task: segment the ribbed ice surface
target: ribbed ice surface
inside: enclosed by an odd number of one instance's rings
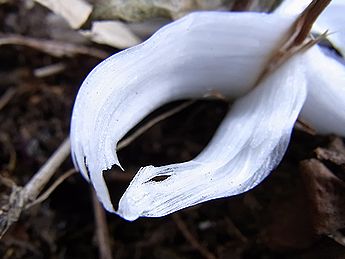
[[[207,92],[216,90],[228,96],[235,97],[242,95],[252,88],[265,63],[268,59],[293,21],[292,17],[283,18],[270,15],[255,13],[200,12],[191,14],[180,20],[166,26],[160,30],[144,43],[116,54],[103,62],[94,69],[85,80],[78,94],[73,111],[71,131],[72,152],[75,164],[87,179],[88,171],[92,182],[103,205],[109,210],[113,210],[103,178],[102,171],[108,169],[114,164],[119,165],[115,150],[117,143],[125,134],[130,129],[149,113],[164,103],[181,98],[196,97],[203,97]]]
[[[345,70],[344,65],[322,53],[317,46],[292,58],[268,76],[258,86],[254,85],[272,54],[279,46],[298,12],[290,12],[280,9],[274,14],[213,12],[196,12],[162,28],[144,43],[114,55],[97,66],[85,80],[78,93],[73,112],[71,128],[72,155],[75,165],[94,186],[99,198],[107,210],[114,212],[103,177],[103,171],[119,164],[116,153],[117,142],[144,117],[163,104],[178,99],[203,97],[210,92],[217,91],[236,100],[211,142],[199,156],[189,162],[158,167],[149,166],[140,169],[121,199],[117,213],[130,221],[142,216],[158,217],[207,200],[238,194],[252,188],[262,181],[281,160],[289,141],[291,131],[301,109],[303,118],[321,133],[336,133],[345,137]],[[339,40],[333,40],[341,50],[343,46],[344,27],[339,27]],[[157,183],[151,179],[162,174],[168,178]],[[284,3],[303,5],[309,1],[284,1]],[[343,1],[335,1],[342,8]],[[345,18],[334,15],[341,20]]]

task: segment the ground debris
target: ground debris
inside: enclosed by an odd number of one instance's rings
[[[329,161],[337,165],[343,166],[344,170],[345,168],[345,147],[344,143],[342,139],[338,137],[333,137],[328,147],[326,148],[322,148],[320,147],[315,150],[316,155],[319,160],[324,160]]]
[[[301,161],[300,167],[300,171],[302,175],[307,192],[307,196],[310,202],[311,210],[312,212],[311,217],[314,229],[319,234],[325,234],[327,235],[335,233],[339,230],[345,228],[345,182],[332,173],[323,163],[315,159]]]
[[[270,213],[271,221],[261,234],[264,243],[274,251],[291,251],[301,249],[309,248],[317,239],[310,221],[310,214],[307,201],[303,196],[304,194],[302,189],[300,192],[286,200],[274,202],[270,209]]]

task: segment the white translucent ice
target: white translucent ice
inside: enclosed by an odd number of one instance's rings
[[[316,129],[318,133],[328,134],[334,133],[345,137],[345,76],[344,59],[341,63],[341,57],[336,58],[335,54],[326,56],[317,45],[306,53],[306,67],[308,82],[308,96],[300,116],[311,126]],[[340,53],[345,57],[345,0],[332,0],[331,2],[317,19],[313,26],[312,31],[321,34],[328,32],[327,38]],[[296,15],[302,12],[313,0],[285,0],[274,13],[281,15]]]
[[[301,115],[302,119],[318,131],[318,133],[327,134],[337,134],[341,136],[345,136],[345,65],[336,60],[323,54],[319,47],[315,46],[304,55],[306,60],[306,75],[308,79],[308,95],[302,110]]]
[[[294,19],[293,17],[277,17],[272,15],[253,13],[199,12],[187,16],[178,21],[162,28],[147,41],[139,45],[121,52],[109,58],[96,67],[88,76],[81,87],[76,100],[72,117],[71,132],[72,155],[76,165],[84,176],[88,179],[88,171],[99,198],[108,210],[113,210],[103,178],[102,171],[111,168],[114,164],[119,165],[116,153],[116,144],[129,130],[148,114],[161,105],[170,101],[182,98],[190,98],[201,97],[209,92],[218,91],[228,96],[235,97],[242,95],[254,86],[255,82],[262,71],[271,54],[277,47]],[[276,33],[271,33],[273,27]]]
[[[285,152],[294,123],[302,108],[301,116],[321,133],[336,133],[345,137],[345,95],[344,90],[345,70],[342,64],[330,57],[325,56],[316,46],[304,53],[296,55],[266,77],[259,85],[255,85],[267,62],[281,44],[296,16],[278,12],[273,14],[211,12],[197,12],[162,28],[144,43],[116,54],[98,65],[85,80],[77,96],[72,116],[71,131],[72,156],[76,166],[93,185],[101,202],[107,210],[115,212],[102,173],[114,165],[120,166],[116,152],[116,144],[128,131],[153,110],[170,101],[189,98],[201,98],[209,93],[216,91],[231,98],[237,99],[212,140],[201,154],[189,162],[159,167],[148,166],[140,169],[121,199],[117,213],[130,221],[142,216],[158,217],[207,200],[238,194],[259,184],[279,162]],[[155,181],[155,176],[166,176],[164,181]]]
[[[183,208],[188,207],[207,200],[239,194],[255,186],[262,181],[281,160],[286,150],[294,123],[304,102],[306,94],[306,82],[304,77],[303,66],[300,59],[289,61],[277,70],[248,94],[236,101],[231,110],[227,115],[208,147],[196,158],[188,162],[158,167],[152,166],[141,168],[120,200],[118,213],[127,220],[133,220],[140,216],[156,217],[165,215]],[[157,176],[169,176],[165,180],[158,182],[150,180]]]

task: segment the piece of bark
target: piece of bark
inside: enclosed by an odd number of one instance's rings
[[[326,234],[328,235],[336,232],[336,231],[345,227],[345,182],[332,173],[323,163],[315,159],[308,160],[305,160],[300,163],[300,170],[307,192],[307,196],[310,202],[313,227],[318,234]]]

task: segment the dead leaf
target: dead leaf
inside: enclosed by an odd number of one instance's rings
[[[92,11],[92,7],[89,3],[82,0],[34,0],[38,3],[44,6],[66,19],[66,20],[70,25],[73,29],[77,29],[81,27],[86,21],[90,15]]]
[[[337,137],[335,137],[331,142],[328,148],[322,148],[320,147],[315,150],[316,155],[319,160],[324,160],[329,161],[337,165],[344,166],[345,166],[345,146],[341,138]]]
[[[40,39],[13,34],[0,34],[0,46],[5,45],[18,45],[30,47],[46,53],[53,56],[58,57],[65,57],[63,56],[71,57],[77,54],[92,56],[97,58],[104,59],[110,56],[102,50],[95,48],[91,47],[87,47],[82,45],[52,40]]]
[[[105,44],[113,47],[121,49],[130,47],[139,44],[141,41],[125,24],[119,21],[94,21],[92,25],[91,31],[80,31],[83,35],[89,38],[93,41],[101,44]]]
[[[300,170],[307,192],[307,197],[309,198],[310,202],[313,227],[318,234],[332,234],[345,227],[345,183],[331,172],[323,163],[315,159],[308,160],[305,160],[300,163]]]

